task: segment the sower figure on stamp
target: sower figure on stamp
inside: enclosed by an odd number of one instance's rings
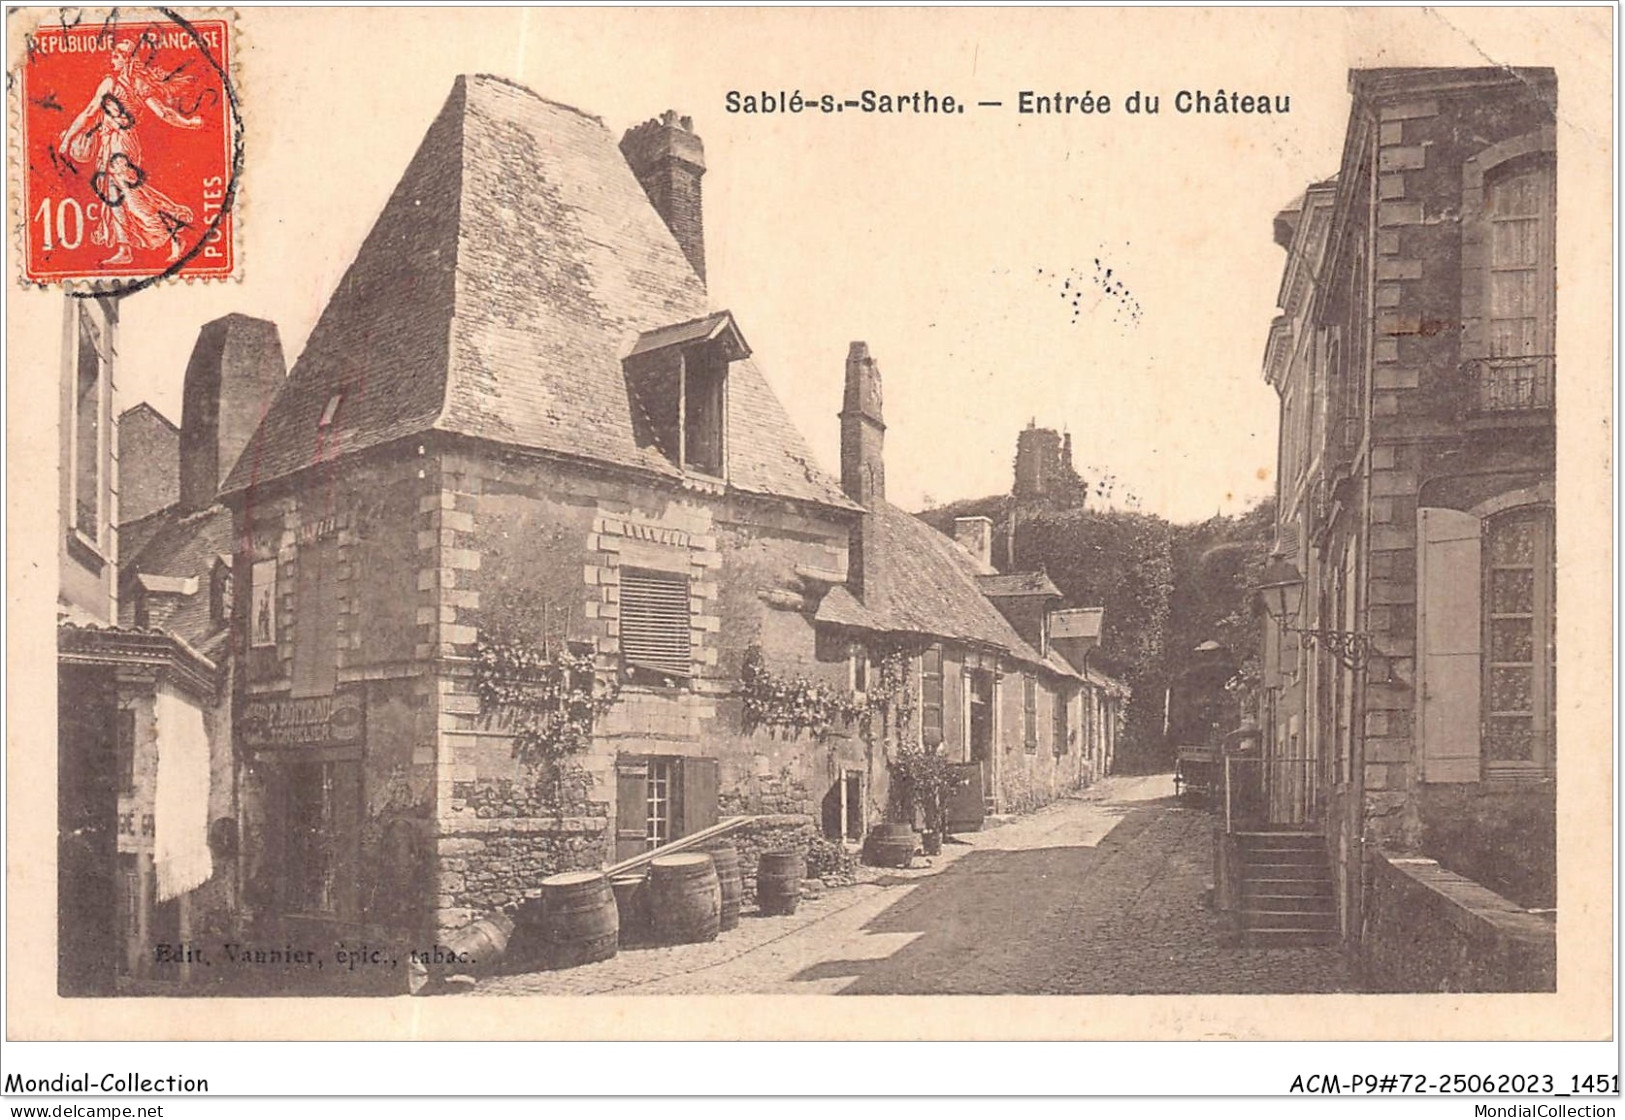
[[[203,127],[203,117],[183,114],[174,104],[181,88],[173,88],[138,56],[137,43],[122,39],[111,51],[111,72],[101,82],[89,102],[59,138],[59,150],[77,163],[94,157],[96,169],[90,183],[101,204],[92,232],[92,242],[116,250],[103,264],[124,264],[133,261],[132,246],[151,250],[168,244],[168,260],[175,261],[182,254],[181,232],[193,222],[193,210],[169,197],[151,184],[142,160],[139,130],[147,112],[174,127],[194,130]]]

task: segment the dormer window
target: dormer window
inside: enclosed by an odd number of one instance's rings
[[[732,362],[746,359],[751,352],[728,311],[723,311],[704,318],[643,333],[624,363],[634,415],[634,428],[640,446],[653,446],[684,473],[723,479],[727,474],[728,372]]]
[[[227,554],[219,554],[216,559],[211,572],[210,587],[210,616],[212,627],[224,627],[229,621],[232,611],[231,568],[231,557]]]
[[[327,429],[333,425],[343,400],[343,393],[334,393],[329,397],[317,423],[318,430]]]

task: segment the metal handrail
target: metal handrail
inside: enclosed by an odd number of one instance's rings
[[[1319,769],[1324,762],[1321,758],[1309,755],[1226,755],[1224,759],[1225,829],[1233,833],[1238,826],[1238,818],[1247,817],[1238,827],[1246,827],[1257,814],[1273,825],[1301,825],[1317,821],[1323,808],[1324,789]],[[1245,790],[1238,766],[1258,768],[1256,785],[1251,791]],[[1257,804],[1242,804],[1248,791],[1257,799]]]
[[[1550,410],[1555,402],[1555,354],[1533,354],[1473,358],[1462,363],[1462,371],[1470,376],[1469,411],[1475,414],[1490,415]]]

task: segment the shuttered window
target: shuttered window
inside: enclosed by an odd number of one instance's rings
[[[1057,755],[1064,755],[1069,752],[1068,699],[1064,691],[1058,690],[1052,693],[1053,717],[1053,752]]]
[[[622,657],[627,664],[656,670],[671,675],[688,677],[692,672],[691,619],[688,578],[684,575],[623,567],[620,588],[620,637]]]
[[[933,645],[923,651],[921,657],[921,685],[922,741],[928,745],[940,744],[944,738],[943,712],[944,696],[943,661],[941,645]]]

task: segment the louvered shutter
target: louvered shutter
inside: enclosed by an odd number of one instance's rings
[[[943,666],[943,653],[940,645],[933,645],[923,651],[921,659],[921,696],[922,740],[927,745],[940,744],[944,740],[943,717],[944,691]]]
[[[1418,706],[1423,781],[1435,783],[1480,781],[1481,600],[1481,521],[1474,515],[1450,509],[1424,508],[1418,510]]]
[[[681,759],[682,835],[689,835],[715,825],[718,820],[719,761],[714,758],[701,758],[690,757]]]
[[[692,671],[691,620],[688,577],[678,574],[622,568],[620,589],[620,640],[623,659],[629,664],[642,666],[677,676],[690,676]]]

